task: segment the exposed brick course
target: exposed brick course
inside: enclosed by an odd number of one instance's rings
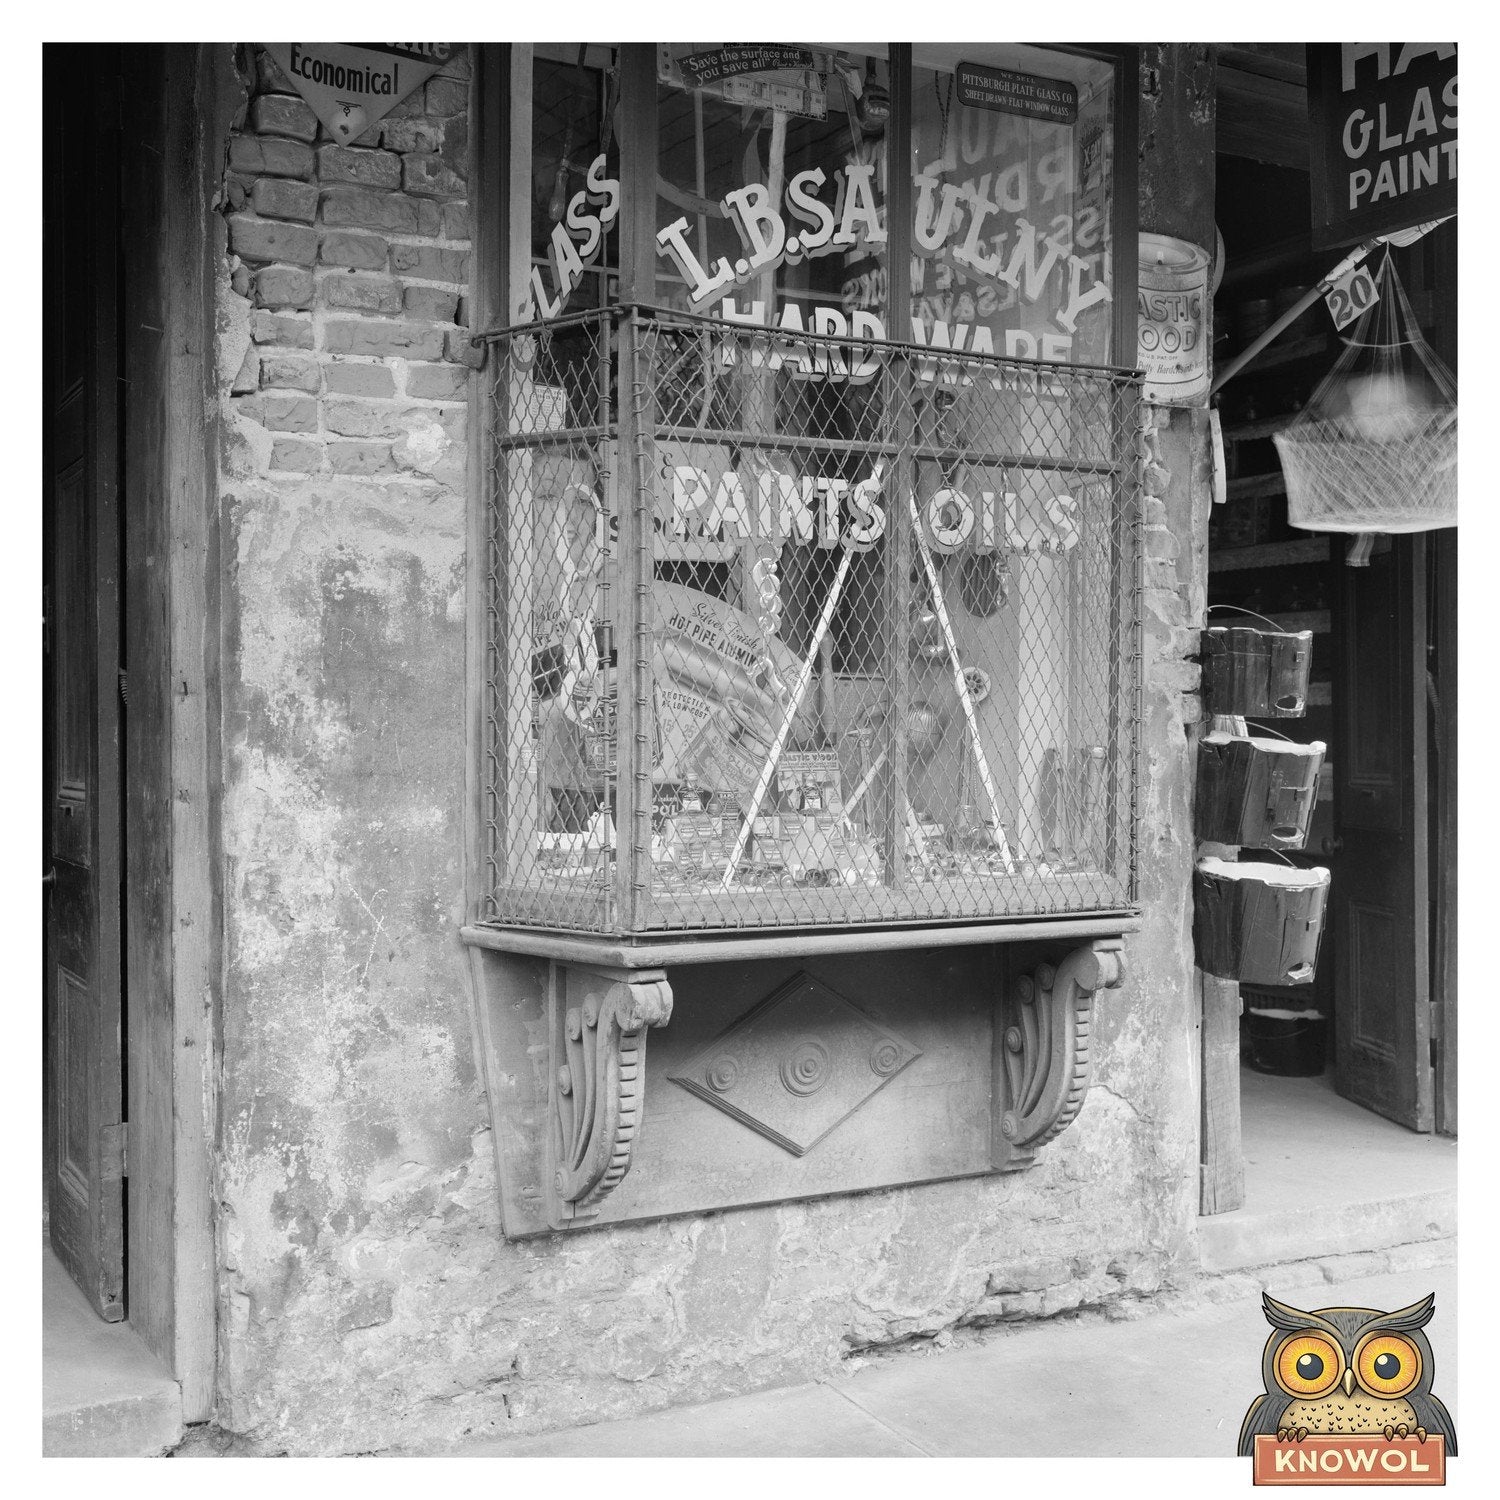
[[[318,189],[310,183],[275,177],[267,177],[256,181],[250,199],[255,212],[263,217],[294,220],[310,224],[316,216],[318,204]]]
[[[304,268],[284,265],[270,265],[259,270],[255,277],[255,303],[260,308],[305,308],[311,304],[314,286],[312,272]]]
[[[465,182],[436,155],[414,155],[405,157],[402,165],[403,185],[408,193],[436,197],[453,197],[465,192]]]
[[[272,353],[262,356],[259,365],[259,383],[262,388],[277,388],[294,389],[317,393],[320,387],[320,371],[317,359],[297,355]]]
[[[319,128],[317,118],[313,111],[299,96],[278,94],[264,94],[254,100],[250,106],[249,121],[252,129],[259,134],[283,136],[310,143],[315,139]]]
[[[468,373],[463,367],[451,364],[413,365],[407,369],[405,389],[408,396],[424,400],[445,400],[460,399],[467,389]]]
[[[326,389],[331,394],[377,397],[392,397],[395,392],[394,376],[389,366],[383,363],[360,363],[340,361],[327,363],[322,370]],[[427,368],[443,369],[447,367],[436,366]]]
[[[322,199],[322,218],[325,225],[332,227],[355,227],[409,234],[418,232],[417,204],[404,196],[351,187],[334,187],[324,191]]]
[[[321,443],[302,439],[280,438],[272,444],[269,465],[272,470],[287,470],[308,473],[314,472],[321,467],[323,452]]]
[[[262,402],[263,424],[271,430],[302,433],[316,432],[318,427],[318,403],[309,397],[271,394],[264,397]]]
[[[387,150],[405,153],[434,151],[442,144],[444,137],[444,126],[424,119],[394,119],[388,117],[382,123],[382,139]]]
[[[485,352],[483,346],[475,346],[470,341],[470,336],[466,330],[449,331],[445,336],[445,354],[447,359],[472,368],[479,368],[484,364]]]
[[[252,315],[250,323],[252,339],[258,344],[277,344],[295,348],[310,349],[314,348],[314,329],[311,321],[256,310]]]
[[[469,239],[470,233],[469,206],[466,201],[442,205],[442,234],[445,239]]]
[[[329,321],[325,326],[323,348],[332,353],[400,357],[422,360],[433,360],[441,357],[443,346],[443,331],[416,324],[341,319]]]
[[[302,142],[270,136],[239,135],[231,138],[229,161],[231,170],[255,176],[272,176],[305,179],[312,175],[315,160],[312,148]]]
[[[468,279],[468,254],[462,251],[412,244],[397,244],[392,246],[392,264],[395,271],[421,279],[444,281],[452,283],[466,283]]]
[[[391,438],[403,436],[406,430],[401,420],[400,407],[382,405],[354,400],[329,400],[324,405],[324,421],[329,432],[349,437],[372,438],[382,437]]]
[[[388,241],[378,236],[336,231],[322,235],[318,258],[322,265],[359,270],[385,270],[388,264],[389,252]]]
[[[404,295],[404,311],[409,318],[424,318],[432,321],[451,322],[455,319],[459,297],[457,292],[429,286],[408,286]]]
[[[253,461],[282,487],[327,484],[330,476],[418,488],[463,486],[469,363],[481,357],[453,327],[463,315],[469,272],[467,58],[461,55],[350,144],[332,139],[262,47],[254,49],[254,96],[230,137],[221,203],[228,227],[229,286],[252,341],[231,386],[236,417],[266,429]]]
[[[231,252],[249,261],[282,262],[300,265],[312,265],[316,259],[318,239],[316,232],[305,225],[234,215],[229,220],[229,247]]]
[[[398,156],[388,151],[363,149],[332,144],[319,147],[317,151],[318,175],[323,183],[348,183],[379,189],[394,189],[402,184],[402,162]]]
[[[455,79],[438,76],[429,80],[426,85],[426,114],[441,117],[457,115],[466,111],[468,106],[468,85]]]
[[[424,89],[417,89],[397,103],[386,116],[386,120],[418,119],[429,113],[426,107]]]
[[[325,276],[320,284],[321,298],[328,306],[377,313],[397,313],[402,311],[403,300],[401,284],[391,278],[364,274],[340,274]]]
[[[328,445],[328,455],[335,473],[357,475],[369,475],[392,472],[396,469],[389,442],[346,440],[333,442]]]
[[[270,52],[258,49],[256,60],[257,94],[276,93],[290,94],[296,91]]]
[[[468,118],[466,114],[461,114],[444,122],[443,140],[438,152],[444,163],[462,180],[467,181],[469,156],[468,149]]]

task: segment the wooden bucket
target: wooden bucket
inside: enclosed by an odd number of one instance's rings
[[[1200,859],[1196,867],[1194,931],[1198,965],[1204,972],[1238,982],[1281,986],[1310,984],[1314,978],[1329,885],[1327,868],[1300,869],[1268,863],[1230,862],[1210,856]]]
[[[1301,849],[1304,845],[1317,797],[1319,774],[1327,747],[1320,740],[1305,744],[1259,737],[1235,737],[1217,730],[1203,737],[1199,744],[1195,804],[1195,830],[1198,840],[1268,849]]]
[[[1208,627],[1203,634],[1203,692],[1207,714],[1263,718],[1300,717],[1305,713],[1311,663],[1312,631],[1288,632],[1264,631],[1246,626]]]

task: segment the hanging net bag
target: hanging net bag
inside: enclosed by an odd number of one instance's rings
[[[1342,354],[1293,423],[1273,438],[1284,470],[1290,525],[1321,532],[1389,533],[1423,531],[1457,524],[1457,418],[1455,378],[1422,339],[1387,250],[1375,279],[1378,295],[1351,330]]]

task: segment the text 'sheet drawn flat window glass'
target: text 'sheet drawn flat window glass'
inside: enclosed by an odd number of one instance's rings
[[[529,156],[531,319],[489,335],[495,497],[489,539],[486,921],[615,933],[841,925],[1118,911],[1134,903],[1139,386],[1111,358],[1112,64],[1024,48],[916,49],[909,139],[892,140],[890,63],[882,51],[802,44],[664,44],[655,48],[655,174],[641,173],[605,49],[538,49]],[[655,199],[633,253],[652,258],[640,305],[620,306],[611,291],[622,221],[643,222],[620,183],[654,177]],[[890,171],[912,174],[911,265],[891,267]]]

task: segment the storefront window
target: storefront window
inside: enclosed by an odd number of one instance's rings
[[[701,48],[691,44],[663,44],[659,49],[658,303],[685,311],[714,312],[733,321],[781,317],[814,331],[835,332],[855,309],[871,315],[862,326],[886,330],[885,125],[888,117],[886,63],[863,54],[812,47]]]
[[[529,179],[529,272],[532,309],[536,317],[551,318],[602,306],[615,298],[618,281],[618,197],[602,189],[604,181],[618,179],[618,145],[613,136],[612,99],[606,97],[612,48],[596,44],[537,45],[533,56],[527,151],[513,153],[518,167],[525,165]]]
[[[1022,46],[957,44],[914,48],[911,158],[915,201],[911,314],[926,343],[938,337],[968,349],[1028,359],[1096,364],[1111,363],[1112,253],[1113,67],[1107,62]]]
[[[892,151],[890,62],[882,52],[830,47],[665,44],[655,48],[655,192],[649,238],[620,232],[634,136],[606,55],[536,53],[536,85],[556,92],[529,107],[533,318],[491,339],[496,462],[490,557],[489,920],[611,932],[857,923],[1123,910],[1135,899],[1133,842],[1137,383],[1103,366],[1111,354],[1112,63],[1020,48],[918,48],[912,73],[910,137]],[[891,275],[891,161],[911,170],[910,281]],[[615,306],[610,289],[617,266],[642,302]]]

